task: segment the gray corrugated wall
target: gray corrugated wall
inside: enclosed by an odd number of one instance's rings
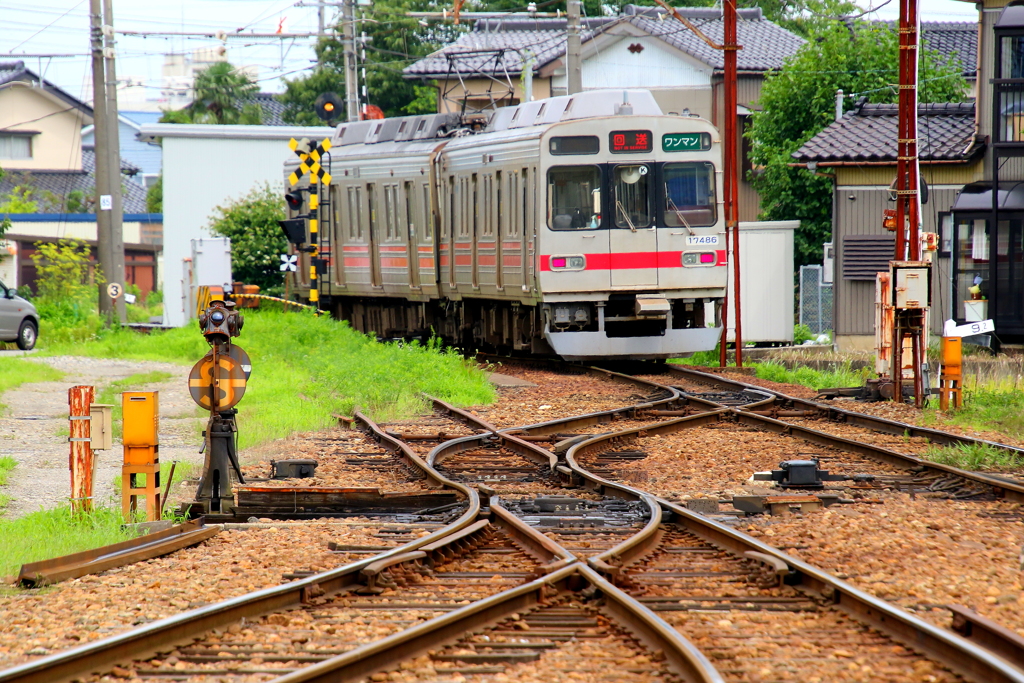
[[[849,235],[890,235],[882,226],[883,210],[895,208],[895,203],[888,201],[888,190],[851,189],[840,186],[837,191],[837,222],[835,230],[834,331],[834,335],[874,335],[874,281],[848,280],[842,278],[842,239]],[[940,332],[942,323],[949,315],[950,308],[949,301],[950,263],[948,258],[936,258],[933,273],[933,298],[932,331]],[[957,193],[957,189],[932,189],[928,203],[922,207],[923,231],[939,232],[938,213],[949,211]]]

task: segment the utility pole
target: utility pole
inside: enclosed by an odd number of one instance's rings
[[[92,65],[95,159],[95,212],[97,224],[97,248],[99,264],[105,278],[112,282],[114,269],[111,245],[111,225],[112,211],[101,209],[102,198],[110,196],[108,164],[110,157],[105,153],[109,146],[109,127],[106,109],[105,74],[103,50],[103,29],[101,0],[90,0],[90,13]],[[104,287],[98,290],[100,315],[109,324],[115,312],[113,301],[108,297]]]
[[[342,7],[342,22],[344,71],[346,92],[345,96],[347,121],[352,122],[359,120],[358,92],[358,83],[355,48],[355,35],[354,0],[343,0]]]
[[[109,192],[111,196],[110,229],[111,270],[107,275],[108,282],[113,282],[122,285],[122,291],[125,284],[125,263],[123,237],[123,201],[121,184],[118,107],[117,99],[116,58],[113,24],[112,0],[103,0],[105,22],[103,27],[104,41],[105,86],[107,129],[107,140],[106,155],[108,160],[107,171],[109,175]],[[126,322],[125,299],[123,295],[113,299],[113,306],[118,322]],[[100,150],[96,149],[99,157]]]
[[[731,238],[733,269],[733,302],[735,326],[734,340],[736,366],[742,368],[742,352],[741,297],[738,207],[738,189],[737,136],[738,132],[737,101],[737,52],[740,48],[737,43],[737,17],[736,0],[723,0],[723,29],[724,73],[723,77],[724,103],[722,119],[724,132],[724,198],[727,242]],[[723,329],[720,351],[720,363],[723,368],[726,364],[726,343],[728,327],[727,304],[723,308]]]
[[[580,25],[581,0],[567,0],[567,15],[568,19],[567,26],[566,68],[567,80],[567,94],[572,95],[582,91],[582,75]]]
[[[896,197],[896,244],[894,260],[890,265],[890,290],[893,294],[893,335],[889,370],[893,385],[893,400],[903,402],[904,358],[905,340],[909,340],[910,368],[916,407],[923,407],[927,388],[923,384],[924,343],[928,322],[928,302],[919,298],[922,289],[927,300],[931,281],[930,262],[923,261],[920,229],[921,211],[917,130],[917,95],[919,24],[917,0],[901,0],[899,24],[899,82]],[[924,287],[911,288],[907,283],[912,280],[925,283]]]

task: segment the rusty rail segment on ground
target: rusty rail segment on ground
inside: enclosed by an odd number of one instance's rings
[[[26,587],[37,587],[104,571],[113,568],[161,556],[197,544],[210,538],[220,531],[220,526],[205,527],[203,517],[179,525],[123,542],[65,556],[23,564],[16,581]]]

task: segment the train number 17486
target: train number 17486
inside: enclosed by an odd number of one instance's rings
[[[702,236],[688,236],[686,242],[687,246],[719,246],[719,235],[704,235]]]

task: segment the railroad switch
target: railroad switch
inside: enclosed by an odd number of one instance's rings
[[[290,460],[270,461],[272,472],[271,478],[276,479],[303,478],[310,478],[315,476],[315,470],[318,464],[316,460],[310,459],[288,459]]]
[[[754,481],[773,481],[783,488],[822,489],[825,481],[845,481],[851,478],[844,475],[830,475],[827,471],[819,469],[819,462],[816,458],[809,460],[791,460],[780,463],[780,469],[769,472],[758,472],[753,475]]]

